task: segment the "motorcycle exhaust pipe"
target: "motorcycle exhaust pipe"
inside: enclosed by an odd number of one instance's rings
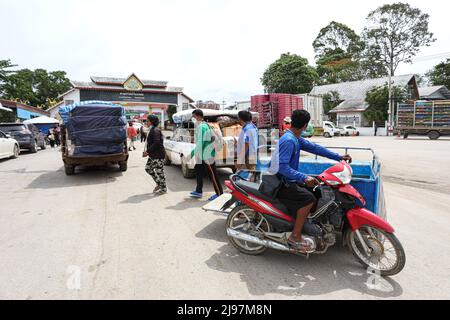
[[[263,246],[269,248],[277,250],[289,252],[291,249],[285,245],[278,243],[277,242],[265,239],[261,239],[255,236],[250,235],[230,228],[227,228],[227,233],[229,237],[240,240],[245,241]]]

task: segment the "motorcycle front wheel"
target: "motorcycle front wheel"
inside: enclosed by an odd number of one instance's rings
[[[270,232],[271,228],[269,223],[263,215],[255,211],[248,206],[242,205],[234,208],[227,218],[227,228],[253,235],[260,233],[265,233]],[[232,245],[241,252],[248,255],[259,255],[263,253],[268,249],[264,246],[233,238],[229,236],[229,239]]]
[[[352,231],[348,233],[347,242],[348,246],[353,254],[358,260],[363,265],[370,270],[380,274],[382,276],[390,276],[395,275],[402,271],[406,262],[406,258],[404,250],[400,242],[394,234],[369,226],[364,226],[359,229],[360,237],[356,231]],[[364,244],[361,243],[362,240]]]

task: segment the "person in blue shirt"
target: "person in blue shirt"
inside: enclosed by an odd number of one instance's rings
[[[237,150],[237,159],[236,170],[249,170],[253,171],[256,170],[257,159],[258,145],[258,130],[252,121],[252,114],[248,111],[240,111],[238,114],[239,121],[243,129],[242,129],[238,139]]]
[[[308,188],[314,188],[319,182],[314,178],[299,171],[299,159],[301,150],[337,161],[345,160],[351,162],[352,158],[348,155],[342,156],[327,149],[317,144],[311,142],[301,137],[302,132],[306,129],[311,118],[309,113],[305,110],[295,110],[291,117],[292,121],[291,126],[280,139],[272,158],[271,166],[269,170],[272,174],[276,174],[284,183],[278,194],[278,198],[288,209],[290,214],[296,217],[294,228],[288,240],[289,244],[296,249],[304,252],[310,249],[310,243],[304,240],[301,234],[305,221],[317,201],[314,195]]]

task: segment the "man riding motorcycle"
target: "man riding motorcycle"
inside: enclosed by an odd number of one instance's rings
[[[313,177],[305,175],[298,170],[299,160],[301,150],[337,161],[352,161],[351,155],[346,155],[342,156],[327,149],[317,144],[311,142],[301,137],[302,132],[307,128],[311,118],[309,113],[305,110],[296,110],[292,112],[291,121],[291,127],[279,140],[276,150],[273,155],[269,172],[277,175],[284,183],[278,193],[278,198],[288,209],[290,214],[296,217],[294,228],[288,240],[289,245],[302,252],[310,250],[311,244],[302,237],[301,233],[306,219],[311,211],[315,206],[317,201],[313,193],[307,188],[314,188],[319,182]],[[299,185],[304,184],[304,186]]]

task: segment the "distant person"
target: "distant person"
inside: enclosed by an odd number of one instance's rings
[[[282,130],[281,134],[284,134],[287,130],[291,128],[291,125],[292,121],[290,117],[286,117],[283,121],[284,122],[282,126]]]
[[[236,170],[246,170],[255,171],[257,162],[258,142],[258,129],[252,121],[252,114],[248,111],[240,111],[238,114],[239,121],[241,126],[243,127],[240,134],[238,139],[237,150],[237,161]]]
[[[135,149],[136,151],[136,147],[134,145],[134,144],[137,139],[138,134],[137,133],[136,129],[134,127],[132,122],[130,122],[127,130],[127,134],[130,141],[129,148],[129,149],[127,150],[132,151],[132,147],[134,151]]]
[[[150,129],[148,129],[146,124],[143,124],[143,125],[140,130],[140,137],[141,143],[145,142],[146,141],[149,130]]]
[[[57,124],[53,129],[53,133],[56,146],[60,146],[61,145],[61,141],[60,137],[61,131],[59,126]]]
[[[150,127],[149,132],[147,138],[146,149],[143,155],[145,157],[149,156],[149,158],[145,167],[146,172],[151,176],[157,185],[153,191],[155,193],[167,193],[166,180],[164,170],[165,153],[165,149],[163,143],[164,139],[163,135],[161,131],[158,127],[159,123],[159,118],[153,115],[149,115],[148,119]],[[144,128],[142,126],[141,130]]]
[[[205,174],[208,174],[214,187],[216,194],[207,200],[211,201],[223,194],[223,189],[220,183],[217,172],[215,161],[215,150],[212,141],[212,130],[204,120],[203,111],[199,109],[192,111],[192,120],[195,125],[195,148],[191,154],[191,158],[195,158],[195,168],[197,184],[195,191],[191,192],[189,196],[196,198],[201,198],[203,195],[203,181]]]
[[[375,122],[374,129],[374,136],[377,136],[378,127],[376,123]]]
[[[52,149],[53,148],[55,147],[55,139],[54,130],[55,129],[51,128],[49,129],[48,140]]]

